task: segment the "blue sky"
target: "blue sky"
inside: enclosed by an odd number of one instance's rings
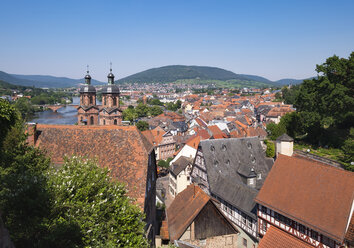
[[[347,57],[354,49],[354,0],[327,1],[323,0],[292,1],[230,0],[163,0],[61,1],[24,1],[0,0],[0,70],[8,73],[53,75],[80,78],[85,74],[86,64],[90,65],[91,77],[104,81],[109,70],[109,62],[112,61],[114,74],[119,78],[154,67],[175,64],[216,66],[238,73],[259,75],[274,80],[285,78],[305,78],[315,75],[315,65],[324,62],[326,58],[335,54],[341,57]]]

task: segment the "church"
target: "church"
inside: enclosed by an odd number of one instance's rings
[[[96,105],[96,89],[91,83],[91,77],[88,69],[85,78],[85,85],[82,86],[79,91],[80,95],[80,104],[78,108],[78,125],[121,125],[122,121],[122,111],[120,107],[120,91],[118,86],[114,84],[114,75],[112,72],[112,68],[110,68],[110,72],[107,77],[109,83],[102,88],[102,105]]]

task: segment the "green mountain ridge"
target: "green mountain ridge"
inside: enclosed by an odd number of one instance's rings
[[[215,67],[203,66],[170,65],[157,68],[149,69],[115,81],[118,83],[179,83],[183,82],[188,83],[213,84],[219,87],[280,87],[284,85],[301,83],[304,80],[292,79],[283,79],[276,81],[272,81],[260,76],[255,75],[239,74],[230,71]],[[75,87],[84,82],[84,79],[73,79],[65,77],[57,77],[46,75],[32,75],[10,74],[0,71],[0,80],[16,85],[29,86],[33,86],[41,88],[54,88]],[[92,85],[100,85],[106,83],[93,79],[92,80]]]

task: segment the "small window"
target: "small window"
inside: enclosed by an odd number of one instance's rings
[[[215,147],[212,145],[211,144],[210,149],[213,153],[215,151]]]
[[[262,205],[261,210],[263,213],[266,213],[266,208],[267,207],[263,206]]]
[[[243,246],[246,247],[247,247],[247,241],[244,237],[243,239]]]
[[[224,144],[222,144],[222,151],[226,151],[227,149],[226,145]]]
[[[115,118],[114,123],[114,125],[117,125],[117,120]]]
[[[117,100],[114,96],[113,101],[113,106],[116,106],[117,104]]]
[[[267,222],[263,221],[262,222],[262,226],[261,227],[263,232],[266,232],[267,230]]]
[[[257,158],[253,157],[252,156],[251,161],[254,165],[256,161],[256,159]]]
[[[90,118],[90,125],[94,125],[94,117],[92,115]]]
[[[258,180],[262,179],[261,173],[259,173],[258,172],[257,177]]]
[[[251,143],[247,143],[247,147],[248,149],[252,149],[252,144]]]
[[[317,232],[313,230],[311,230],[311,238],[317,241],[318,239],[318,232]]]
[[[217,160],[214,160],[214,164],[216,167],[220,164],[219,163]]]
[[[225,163],[228,167],[230,164],[230,160],[226,160]]]
[[[304,234],[305,234],[305,226],[301,224],[299,224],[299,231]]]

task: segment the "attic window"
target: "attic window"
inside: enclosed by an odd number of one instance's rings
[[[222,144],[222,151],[226,151],[227,149],[226,145],[224,144]]]
[[[217,160],[214,160],[214,164],[216,167],[220,164],[219,163]]]
[[[210,149],[213,153],[215,151],[215,147],[212,145],[211,144]]]
[[[252,156],[251,161],[253,164],[256,162],[256,158],[254,157],[253,158]]]
[[[248,149],[252,149],[252,144],[251,143],[247,143],[247,147]]]
[[[262,179],[261,174],[262,173],[258,173],[257,175],[257,179]]]
[[[225,163],[225,164],[229,166],[230,164],[230,160],[226,160]]]

